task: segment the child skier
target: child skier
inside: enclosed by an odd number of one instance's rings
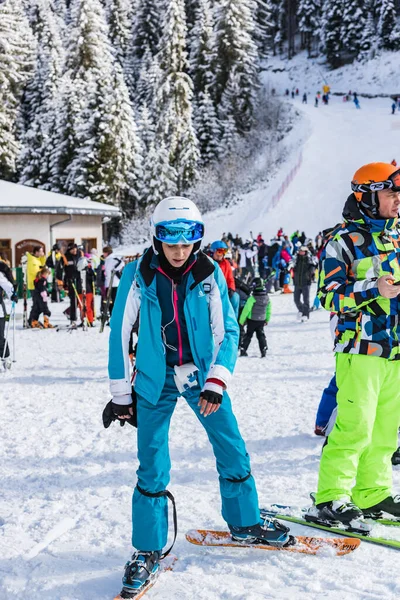
[[[247,330],[243,340],[243,343],[240,349],[240,356],[247,356],[247,350],[255,332],[258,340],[261,357],[265,357],[268,348],[266,338],[263,327],[269,323],[271,315],[271,305],[270,300],[265,288],[265,284],[263,279],[257,277],[252,281],[253,292],[248,299],[241,313],[239,321],[240,325],[247,323]]]
[[[77,264],[77,269],[80,273],[80,277],[77,281],[77,287],[81,320],[83,327],[87,324],[90,328],[94,326],[94,305],[95,299],[94,294],[96,278],[96,274],[92,267],[91,262],[85,257],[81,257]]]
[[[51,313],[48,307],[48,282],[47,280],[50,274],[50,269],[47,267],[42,267],[39,271],[34,281],[34,288],[35,294],[33,298],[33,304],[31,312],[31,328],[53,328],[53,326],[49,320]],[[39,320],[40,314],[44,314],[44,323],[42,324]]]
[[[174,197],[160,201],[151,218],[152,245],[139,260],[128,264],[124,269],[111,321],[109,360],[110,389],[113,397],[104,410],[103,421],[106,428],[115,420],[137,422],[139,468],[137,472],[138,482],[133,494],[132,511],[132,543],[136,551],[126,566],[121,595],[125,598],[134,597],[143,586],[157,574],[168,531],[167,499],[172,497],[166,489],[169,481],[170,461],[168,447],[169,424],[179,396],[183,396],[207,432],[217,460],[223,516],[229,527],[233,538],[241,541],[258,540],[263,543],[281,546],[289,542],[288,529],[276,522],[260,521],[257,493],[247,452],[233,413],[227,389],[236,362],[238,342],[238,326],[229,300],[226,282],[222,272],[210,258],[199,250],[205,230],[203,220],[195,204],[186,198]],[[140,309],[140,318],[134,386],[135,405],[132,400],[130,379],[129,337]]]

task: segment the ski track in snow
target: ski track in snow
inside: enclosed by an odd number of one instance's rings
[[[108,431],[102,428],[101,413],[109,397],[107,377],[107,332],[23,331],[19,318],[17,331],[17,360],[10,373],[0,374],[2,418],[0,520],[0,600],[110,600],[120,590],[123,567],[130,554],[130,506],[137,465],[135,429],[113,425]],[[400,598],[399,552],[364,543],[353,554],[342,557],[321,556],[313,557],[256,550],[210,549],[192,546],[183,538],[186,530],[198,527],[223,528],[215,460],[203,429],[182,399],[173,417],[170,436],[172,466],[170,487],[178,503],[179,533],[174,551],[180,559],[172,572],[164,573],[149,594],[149,599],[198,600],[213,598],[225,600],[297,599],[306,600],[388,600]],[[306,506],[309,492],[315,490],[322,440],[313,435],[314,418],[320,395],[335,369],[326,311],[313,312],[309,324],[298,324],[292,296],[272,296],[273,318],[266,331],[270,350],[266,359],[259,359],[256,339],[252,340],[249,358],[240,358],[230,390],[234,408],[251,457],[261,505],[275,502]],[[245,198],[242,213],[240,206],[207,216],[210,232],[218,238],[222,231],[263,233],[268,240],[282,224],[289,232],[300,226],[310,235],[338,221],[350,187],[349,181],[355,169],[364,162],[396,158],[398,132],[393,126],[400,116],[390,117],[386,100],[361,101],[361,111],[335,97],[327,107],[300,106],[310,133],[304,146],[302,167],[276,209],[268,212],[264,204],[285,174],[285,164],[275,182]],[[324,532],[292,525],[292,533],[326,536]],[[52,305],[54,323],[65,323],[61,305]],[[294,131],[292,158],[301,150]],[[395,489],[400,487],[400,469],[394,472]],[[387,531],[392,538],[400,539],[400,530]]]
[[[119,591],[124,563],[130,556],[130,505],[137,467],[135,429],[113,425],[108,431],[102,428],[101,412],[109,397],[106,371],[108,331],[100,336],[98,328],[87,332],[23,331],[18,319],[17,337],[17,360],[11,372],[1,375],[2,429],[0,519],[0,600],[109,600]],[[172,572],[163,574],[148,598],[188,599],[259,600],[268,598],[313,600],[322,596],[334,600],[399,598],[398,552],[363,543],[354,554],[342,557],[320,556],[316,557],[241,549],[205,549],[192,546],[183,538],[186,530],[197,527],[224,528],[220,507],[218,480],[212,452],[201,426],[181,399],[172,420],[170,446],[173,467],[170,485],[178,504],[179,534],[174,551],[180,559]],[[239,358],[231,389],[234,408],[249,451],[262,505],[275,502],[307,505],[309,492],[315,490],[322,440],[313,435],[314,417],[319,398],[334,369],[327,313],[322,310],[312,314],[309,324],[298,324],[292,296],[272,295],[273,318],[266,331],[270,350],[266,359],[260,359],[256,340],[251,344],[249,358]],[[292,525],[292,533],[326,536],[328,534]],[[61,323],[63,305],[52,305],[53,321]],[[392,529],[389,534],[400,539],[400,531]],[[395,473],[395,483],[400,484],[400,470]]]

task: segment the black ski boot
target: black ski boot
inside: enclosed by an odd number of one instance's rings
[[[400,520],[400,494],[395,496],[390,496],[385,499],[379,503],[367,509],[363,509],[364,517],[369,518],[376,519],[385,518],[385,512],[391,518],[398,520]]]
[[[262,358],[266,357],[267,351],[268,348],[266,347],[267,348],[263,348],[261,351],[261,358]]]
[[[125,565],[125,571],[123,579],[123,587],[120,596],[125,599],[130,599],[134,598],[142,591],[144,587],[152,583],[159,573],[161,551],[137,551]]]
[[[365,522],[363,511],[354,504],[346,500],[338,500],[322,503],[316,505],[314,495],[311,494],[313,504],[304,515],[306,521],[312,522],[325,525],[329,527],[337,527],[344,526],[347,531],[368,535],[372,526]]]
[[[248,355],[246,351],[247,350],[241,349],[240,350],[240,356],[243,357],[247,357]]]
[[[391,460],[393,465],[400,465],[400,446],[393,455]]]
[[[248,544],[262,544],[279,547],[293,545],[294,541],[293,537],[289,535],[289,528],[276,520],[267,517],[261,519],[256,525],[248,527],[237,527],[229,525],[230,532],[233,540],[238,542],[242,542]]]

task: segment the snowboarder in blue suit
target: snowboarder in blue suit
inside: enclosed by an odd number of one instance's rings
[[[170,478],[170,463],[168,440],[170,421],[178,399],[182,395],[205,429],[214,451],[219,477],[223,516],[235,540],[248,542],[255,540],[281,547],[289,541],[288,529],[279,523],[261,520],[255,483],[251,474],[250,461],[233,412],[227,389],[237,360],[239,329],[229,298],[225,278],[216,264],[199,249],[205,231],[203,220],[195,204],[187,199],[173,196],[158,203],[151,220],[152,245],[139,260],[125,266],[111,321],[109,356],[110,387],[113,398],[102,413],[106,428],[114,420],[134,422],[136,416],[139,466],[132,504],[132,544],[136,550],[125,568],[122,593],[125,598],[132,597],[157,574],[168,534],[168,498],[174,500],[167,488]],[[129,336],[138,314],[140,314],[134,390],[136,404],[132,401],[129,352]]]

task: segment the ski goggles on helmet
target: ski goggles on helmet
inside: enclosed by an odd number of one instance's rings
[[[204,235],[204,226],[201,222],[181,220],[179,221],[161,222],[155,226],[155,236],[157,240],[169,244],[191,244],[201,240]]]
[[[380,191],[386,189],[391,189],[396,192],[400,192],[400,169],[390,175],[387,180],[382,181],[378,182],[364,183],[359,184],[353,181],[351,185],[353,192],[359,192],[363,193],[374,192]]]

